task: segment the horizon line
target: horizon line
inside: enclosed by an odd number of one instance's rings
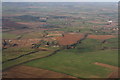
[[[56,2],[54,1],[0,1],[3,2]],[[67,1],[70,2],[82,2],[80,1]],[[58,2],[65,2],[63,1],[55,1]],[[120,1],[116,2],[113,3],[119,3]],[[85,2],[87,2],[86,0]],[[101,3],[103,3],[102,1]],[[88,2],[89,2],[89,1],[88,0]],[[91,2],[92,2],[92,1],[91,0]],[[112,2],[112,1],[111,0],[111,2]],[[93,1],[93,3],[94,3],[94,2]],[[99,3],[99,2],[98,1],[98,3]]]

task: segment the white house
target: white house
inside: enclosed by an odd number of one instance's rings
[[[114,21],[111,20],[107,21],[109,24],[113,24],[111,23]]]

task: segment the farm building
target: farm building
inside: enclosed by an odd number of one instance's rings
[[[109,19],[107,22],[109,23],[107,24],[112,24],[113,21]]]

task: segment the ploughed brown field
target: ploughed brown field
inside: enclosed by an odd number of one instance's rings
[[[15,67],[14,67],[4,72],[3,73],[3,78],[75,78],[75,77],[60,73],[48,70],[40,69],[41,68],[36,68],[28,66],[17,66]]]
[[[111,35],[88,35],[88,37],[86,38],[95,39],[103,40],[108,39],[115,38],[117,36]]]
[[[62,37],[56,37],[57,40],[60,45],[70,45],[75,43],[84,37],[84,35],[83,34],[73,33],[68,33],[70,34],[66,34]]]
[[[28,26],[21,24],[19,24],[13,21],[11,21],[7,19],[3,19],[2,21],[3,25],[2,23],[3,29],[24,29],[28,27]]]

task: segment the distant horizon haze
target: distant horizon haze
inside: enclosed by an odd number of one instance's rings
[[[2,0],[2,2],[119,2],[120,0]]]

